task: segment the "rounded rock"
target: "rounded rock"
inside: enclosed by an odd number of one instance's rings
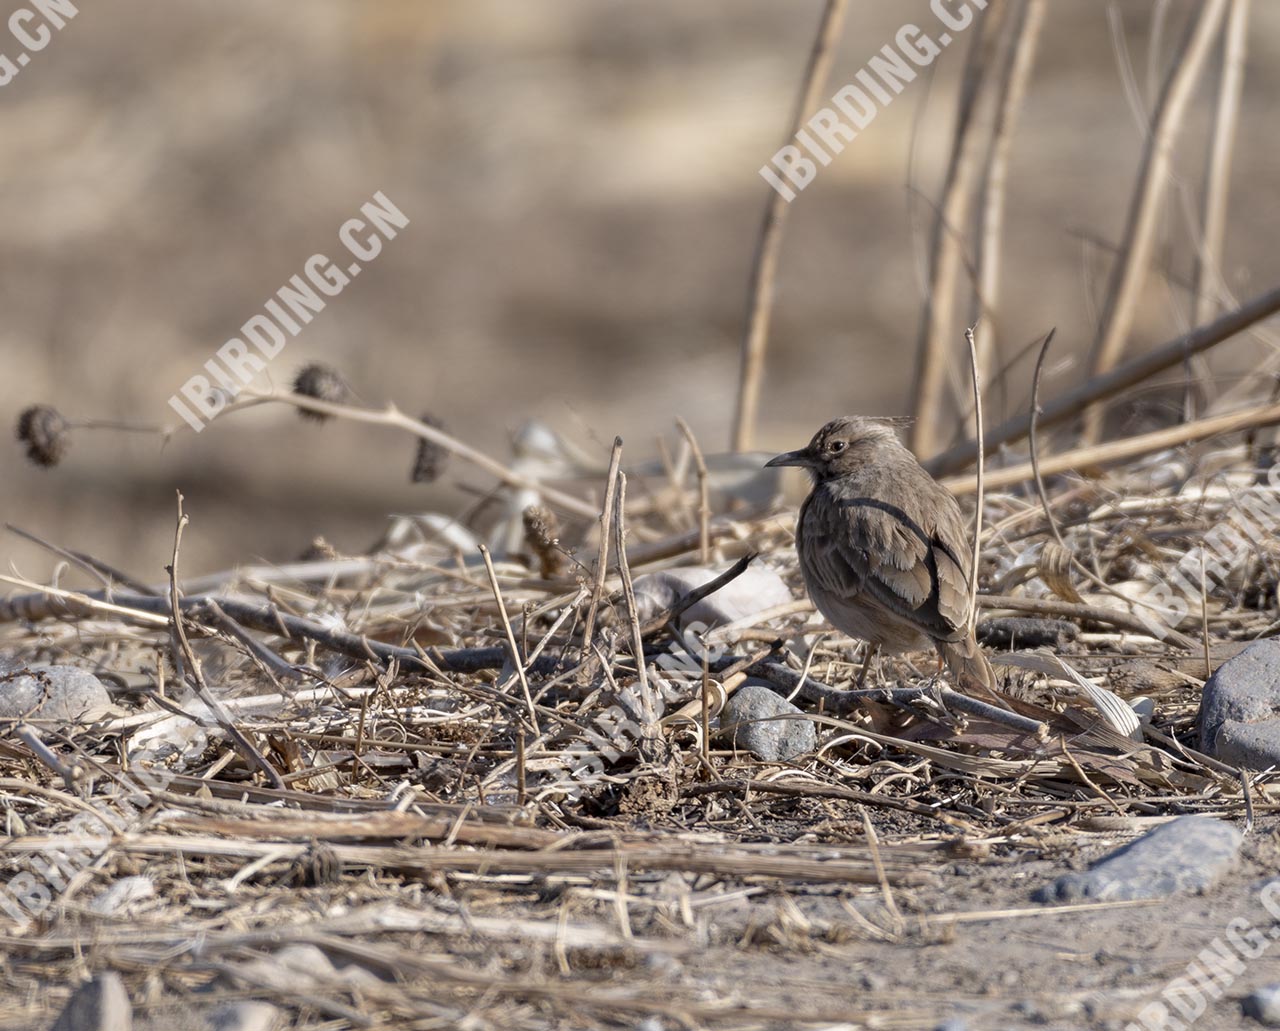
[[[816,745],[816,730],[813,721],[803,717],[803,712],[760,680],[747,680],[728,700],[720,716],[722,732],[735,748],[751,752],[765,762],[786,761],[813,751]]]

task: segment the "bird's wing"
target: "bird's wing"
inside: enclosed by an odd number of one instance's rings
[[[823,498],[808,503],[802,544],[807,571],[822,590],[849,604],[872,604],[913,625],[933,639],[949,640],[964,636],[969,607],[968,576],[962,564],[963,547],[955,547],[955,530],[962,527],[958,511],[941,526],[923,525],[909,513],[872,497]]]

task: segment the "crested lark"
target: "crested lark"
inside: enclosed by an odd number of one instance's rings
[[[809,472],[814,486],[801,507],[795,536],[800,565],[809,594],[817,609],[838,630],[869,643],[867,663],[877,647],[892,653],[935,647],[964,691],[991,696],[996,686],[993,671],[969,630],[971,550],[964,519],[953,496],[930,476],[887,424],[859,416],[833,420],[819,430],[806,448],[776,456],[766,466],[801,466]]]

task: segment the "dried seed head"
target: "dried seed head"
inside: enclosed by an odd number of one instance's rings
[[[300,555],[298,561],[305,562],[332,560],[339,557],[337,550],[322,536],[314,536],[311,543]]]
[[[293,389],[296,394],[331,403],[346,403],[352,398],[352,391],[340,373],[332,367],[324,363],[314,362],[303,367],[294,379]],[[324,421],[330,417],[323,413],[299,409],[299,414],[303,417],[319,422]]]
[[[59,463],[64,456],[69,442],[70,426],[57,410],[47,405],[33,405],[24,410],[19,417],[16,430],[17,439],[25,445],[27,456],[32,463],[44,467],[51,467]]]
[[[419,483],[432,482],[439,478],[447,464],[448,453],[442,446],[420,437],[411,476],[411,482]],[[444,431],[444,424],[429,413],[421,415],[419,422]]]
[[[292,862],[284,880],[295,887],[317,887],[334,884],[342,879],[343,865],[336,851],[326,843],[313,840],[309,847]]]
[[[560,530],[557,517],[548,507],[532,504],[523,511],[523,520],[525,541],[530,553],[539,561],[540,575],[545,579],[554,579],[563,572],[565,555],[559,545],[558,537]]]

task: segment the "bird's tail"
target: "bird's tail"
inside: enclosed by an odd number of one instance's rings
[[[953,642],[938,642],[937,646],[940,654],[956,681],[956,686],[963,692],[981,697],[1007,709],[1009,704],[997,694],[997,681],[992,667],[973,636]]]

